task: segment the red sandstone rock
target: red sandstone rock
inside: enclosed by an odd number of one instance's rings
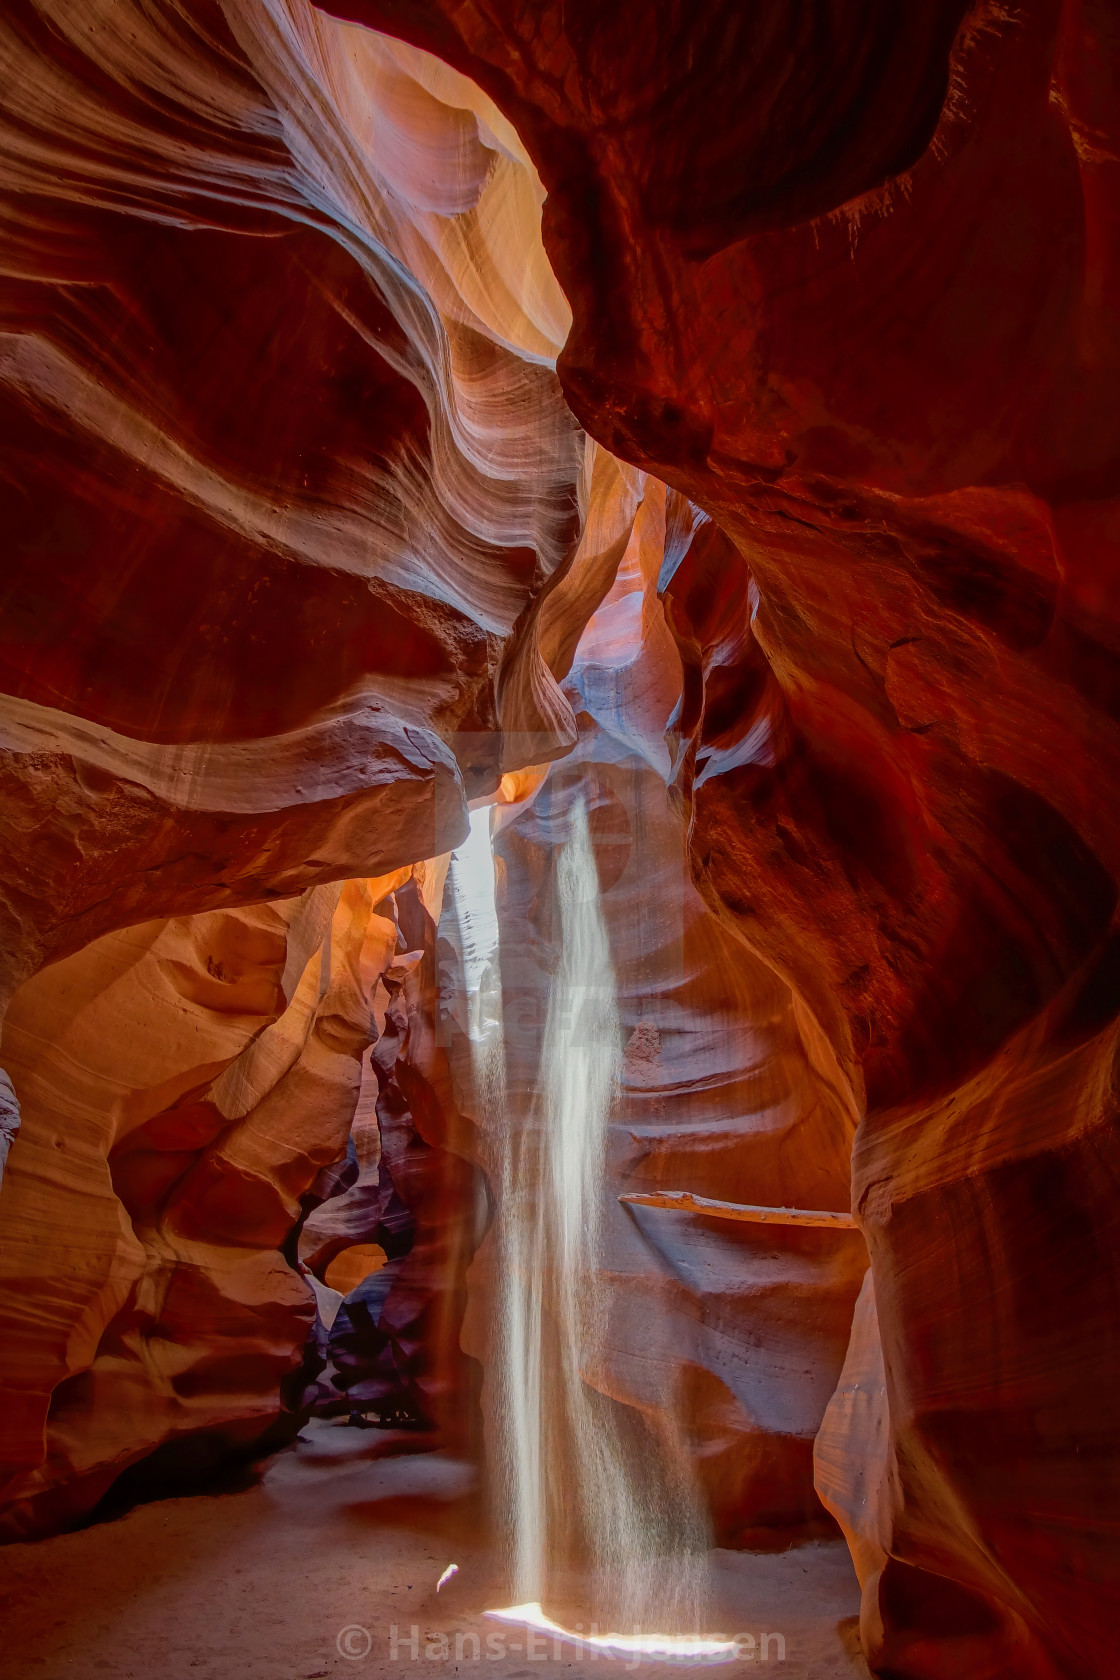
[[[16,994],[4,1049],[26,1119],[3,1189],[11,1409],[10,1524],[49,1525],[88,1505],[124,1465],[160,1442],[192,1432],[259,1436],[309,1327],[309,1292],[278,1254],[320,1167],[343,1149],[358,1093],[359,1054],[375,1035],[373,981],[396,949],[396,927],[372,914],[361,879],[344,886],[334,935],[290,968],[292,895],[437,857],[465,831],[465,797],[496,789],[504,768],[564,751],[575,728],[542,652],[538,608],[576,556],[584,443],[552,369],[569,317],[540,245],[541,186],[513,129],[480,90],[428,56],[295,4],[158,9],[112,0],[54,6],[21,1],[0,20],[0,204],[5,282],[0,297],[0,422],[5,569],[0,606],[0,1005]],[[581,593],[568,587],[549,634],[579,635]]]
[[[511,127],[476,87],[413,49],[334,22],[304,3],[188,6],[169,15],[119,0],[45,6],[19,0],[0,22],[3,290],[0,300],[0,432],[5,450],[5,582],[0,607],[0,789],[3,801],[0,943],[8,991],[46,960],[126,923],[272,897],[438,855],[462,834],[463,796],[490,788],[523,751],[502,725],[534,732],[534,759],[564,750],[573,727],[534,636],[535,608],[570,556],[582,443],[552,370],[568,312],[539,245],[540,186]]]
[[[497,807],[495,844],[508,1106],[496,1112],[485,1089],[465,1099],[479,1119],[482,1159],[498,1187],[496,1127],[532,1110],[539,1080],[542,1032],[555,968],[555,858],[569,831],[572,802],[587,799],[625,1050],[607,1152],[601,1281],[608,1324],[604,1348],[585,1371],[586,1380],[650,1424],[648,1478],[660,1444],[681,1436],[721,1544],[776,1543],[822,1519],[812,1480],[812,1443],[842,1362],[866,1254],[859,1234],[736,1226],[693,1215],[618,1206],[622,1190],[667,1188],[771,1205],[848,1208],[853,1115],[841,1091],[812,1067],[801,1041],[788,990],[704,905],[688,877],[684,824],[668,798],[672,767],[664,729],[681,693],[681,666],[655,592],[666,541],[665,486],[637,474],[614,493],[630,516],[619,574],[583,635],[565,688],[581,727],[578,747],[521,801]],[[474,1268],[468,1344],[481,1360],[490,1396],[496,1383],[497,1252],[491,1236]]]
[[[1116,1298],[1112,1062],[1118,1001],[1113,929],[1120,836],[1107,792],[1115,782],[1120,324],[1116,314],[1120,49],[1112,8],[1094,3],[839,8],[811,26],[800,7],[568,7],[540,28],[511,0],[481,8],[348,0],[345,11],[434,47],[485,85],[515,119],[549,187],[545,239],[575,315],[560,374],[582,423],[619,456],[655,471],[712,517],[666,580],[667,608],[692,676],[682,720],[681,776],[694,869],[704,892],[793,986],[863,1109],[853,1189],[873,1258],[899,1487],[888,1550],[914,1574],[876,1608],[913,1653],[892,1671],[910,1675],[1033,1672],[1110,1676],[1117,1571]]]
[[[874,1605],[895,1673],[1111,1675],[1116,1562],[1115,1030],[1116,714],[1118,55],[1113,9],[1095,0],[831,8],[569,4],[561,10],[349,0],[334,9],[409,36],[475,77],[516,123],[548,186],[546,241],[575,314],[560,373],[577,417],[619,456],[656,472],[716,521],[701,529],[683,503],[666,607],[689,674],[678,733],[693,866],[705,894],[794,989],[802,1040],[822,1071],[841,1066],[862,1111],[853,1189],[872,1253],[897,1486]],[[353,572],[315,557],[348,552],[370,509],[354,454],[367,444],[382,465],[402,438],[427,462],[415,503],[427,509],[439,450],[400,362],[414,339],[366,288],[369,225],[333,165],[353,157],[335,29],[304,9],[229,4],[195,36],[142,21],[161,117],[121,79],[136,30],[99,28],[94,5],[55,11],[56,35],[29,3],[4,15],[17,163],[5,419],[31,495],[5,517],[37,519],[11,604],[15,716],[5,943],[18,981],[40,960],[122,922],[280,892],[439,850],[456,838],[455,776],[435,737],[492,728],[497,636],[510,649],[499,686],[519,724],[570,741],[571,725],[536,664],[534,600],[563,550],[566,469],[540,491],[548,537],[537,552],[472,528],[463,587],[419,610],[397,570],[380,579],[375,623]],[[396,643],[451,690],[435,709],[425,686],[410,797],[379,781],[395,840],[372,857],[369,813],[349,831],[352,767],[322,800],[284,788],[232,813],[204,784],[199,818],[132,768],[135,743],[268,742],[333,718],[349,766],[350,694],[387,693]],[[246,407],[256,344],[290,343],[292,383]],[[325,592],[307,636],[286,640],[303,592],[257,569],[262,554]],[[490,390],[494,339],[476,331],[465,347],[475,395]],[[292,671],[320,624],[333,653],[285,688],[259,674]],[[213,622],[189,623],[190,606],[241,575]],[[182,677],[171,696],[140,666],[152,647]],[[244,298],[232,327],[213,326],[202,299]],[[492,786],[497,760],[489,743],[468,783]],[[179,579],[216,563],[185,611]],[[39,153],[45,113],[74,127]],[[310,421],[337,444],[308,461]],[[318,375],[356,362],[360,390]],[[393,365],[358,349],[383,329]],[[65,602],[74,653],[49,628]],[[861,1464],[856,1422],[836,1464]],[[407,850],[418,808],[433,842]]]
[[[420,873],[395,891],[380,908],[392,916],[396,950],[378,985],[379,1033],[365,1072],[354,1123],[363,1160],[354,1186],[313,1213],[300,1232],[299,1258],[328,1288],[330,1321],[322,1345],[328,1364],[311,1400],[320,1409],[346,1401],[354,1410],[404,1417],[431,1432],[423,1444],[475,1445],[477,1371],[459,1348],[467,1268],[477,1240],[482,1191],[473,1159],[477,1153],[472,1128],[454,1105],[440,1026],[436,929],[447,859],[441,868]],[[333,1274],[351,1255],[376,1242],[384,1260],[343,1292]]]

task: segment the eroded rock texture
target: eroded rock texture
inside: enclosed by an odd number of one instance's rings
[[[4,1242],[0,1276],[0,1357],[3,1372],[5,1525],[9,1533],[53,1526],[91,1506],[122,1470],[155,1447],[203,1432],[214,1448],[253,1440],[278,1416],[282,1380],[297,1366],[314,1318],[312,1292],[278,1251],[319,1173],[344,1153],[361,1085],[361,1059],[377,1030],[369,1000],[396,951],[397,926],[374,908],[396,880],[311,889],[299,899],[148,924],[108,935],[46,969],[16,993],[4,1031],[4,1054],[21,1097],[22,1127],[3,1181]]]
[[[606,1150],[601,1250],[596,1257],[603,1297],[601,1343],[588,1353],[584,1379],[645,1424],[641,1479],[673,1484],[675,1451],[687,1457],[720,1544],[783,1544],[824,1517],[812,1485],[812,1442],[839,1374],[867,1254],[859,1233],[742,1225],[654,1208],[621,1207],[616,1198],[624,1190],[683,1190],[727,1200],[784,1206],[847,1209],[854,1115],[846,1089],[811,1064],[803,1047],[789,990],[709,911],[688,876],[683,818],[670,802],[672,765],[665,728],[680,699],[682,667],[655,591],[666,550],[665,485],[606,458],[596,463],[602,529],[614,520],[627,539],[615,581],[583,635],[565,687],[581,731],[575,750],[532,787],[508,778],[493,818],[506,1093],[504,1106],[484,1078],[473,1094],[483,1159],[498,1201],[495,1224],[476,1262],[468,1340],[487,1374],[488,1405],[497,1406],[502,1355],[495,1338],[502,1303],[503,1223],[500,1127],[517,1129],[541,1107],[542,1051],[558,954],[557,858],[572,832],[574,807],[586,808],[615,982],[623,1057]],[[549,1452],[563,1431],[563,1408],[550,1386],[545,1398]],[[576,996],[575,1043],[595,1032],[582,1013],[599,1005]]]
[[[396,1105],[376,1148],[444,1212],[417,1214],[413,1250],[390,1303],[401,1380],[443,1421],[456,1353],[454,1287],[438,1325],[432,1271],[472,1189],[419,1113],[433,956],[430,917],[400,949],[396,899],[377,905],[417,860],[438,858],[466,829],[465,798],[494,789],[504,768],[562,753],[576,732],[550,667],[594,605],[566,580],[580,543],[585,444],[553,371],[570,316],[540,244],[541,184],[509,122],[477,87],[424,53],[294,4],[18,3],[0,19],[0,422],[4,551],[0,612],[0,1005],[15,997],[3,1045],[25,1124],[4,1180],[5,1487],[10,1529],[50,1527],[88,1506],[123,1467],[161,1442],[256,1438],[292,1388],[313,1313],[309,1289],[279,1252],[347,1141],[366,1049],[379,1033],[380,1103]],[[335,1255],[356,1287],[359,1243]]]
[[[317,1281],[325,1368],[307,1402],[322,1410],[341,1407],[424,1432],[424,1445],[477,1446],[477,1371],[459,1348],[468,1267],[484,1218],[484,1192],[473,1162],[478,1153],[472,1127],[454,1101],[441,1021],[436,934],[447,864],[446,857],[397,889],[381,908],[392,917],[396,953],[381,974],[374,1001],[378,1039],[366,1064],[352,1130],[359,1173],[350,1189],[316,1208],[299,1232],[298,1260]]]
[[[1113,7],[1095,3],[840,5],[823,17],[798,6],[569,5],[542,21],[511,0],[481,8],[352,0],[339,8],[431,46],[479,80],[514,118],[549,188],[545,240],[575,315],[559,371],[575,413],[615,453],[658,474],[710,515],[666,569],[667,611],[692,676],[681,718],[681,772],[694,870],[704,893],[791,984],[819,1025],[865,1114],[856,1143],[854,1198],[871,1248],[896,1477],[884,1542],[900,1571],[870,1581],[865,1621],[873,1661],[895,1674],[1111,1673],[1118,1445],[1112,1398],[1120,1371],[1115,1193],[1116,896],[1120,835],[1109,794],[1117,774],[1118,209],[1120,44]],[[860,1438],[853,1434],[843,1508],[855,1504]]]
[[[662,596],[686,672],[673,767],[700,891],[789,986],[817,1076],[846,1081],[860,1120],[853,1187],[874,1274],[820,1449],[821,1487],[852,1535],[866,1584],[864,1635],[874,1664],[903,1676],[1111,1675],[1117,1572],[1116,944],[1118,559],[1120,35],[1106,0],[938,0],[708,5],[337,0],[331,9],[427,48],[472,77],[515,123],[547,189],[545,241],[574,316],[559,375],[576,418],[617,455],[670,484]],[[575,740],[551,673],[568,669],[579,590],[549,589],[572,550],[579,443],[547,363],[567,324],[540,265],[503,268],[504,230],[540,202],[518,143],[495,110],[413,58],[291,0],[149,6],[19,0],[4,10],[5,336],[0,347],[14,556],[5,575],[4,957],[8,982],[125,924],[276,897],[440,853],[463,833],[463,796]]]
[[[522,751],[512,732],[533,731],[532,759],[562,751],[574,732],[534,634],[537,606],[572,551],[582,443],[552,370],[568,314],[539,242],[541,188],[514,132],[479,90],[425,55],[325,17],[303,1],[145,6],[121,0],[19,1],[0,22],[0,207],[4,244],[0,369],[6,559],[0,608],[3,976],[9,990],[45,960],[143,918],[288,895],[325,880],[371,875],[441,852],[463,832],[463,795],[489,788]]]

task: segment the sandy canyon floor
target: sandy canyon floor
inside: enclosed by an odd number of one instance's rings
[[[315,1421],[297,1443],[268,1462],[258,1483],[238,1491],[162,1500],[70,1534],[0,1549],[0,1672],[25,1680],[364,1680],[383,1675],[488,1672],[500,1680],[519,1680],[554,1672],[605,1680],[680,1674],[680,1666],[588,1656],[573,1646],[484,1619],[483,1611],[503,1601],[472,1467],[438,1453],[385,1456],[385,1436]],[[810,1680],[848,1680],[868,1673],[857,1648],[858,1590],[846,1549],[836,1541],[769,1555],[718,1551],[712,1554],[713,1628],[756,1637],[756,1654],[712,1671],[728,1677],[767,1671]],[[451,1562],[460,1570],[436,1595],[436,1581]]]

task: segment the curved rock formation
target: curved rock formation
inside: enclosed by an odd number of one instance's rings
[[[332,21],[304,2],[148,7],[121,0],[56,5],[20,0],[0,22],[5,293],[0,324],[0,427],[7,458],[2,516],[9,550],[0,614],[4,871],[0,939],[8,991],[43,961],[128,922],[294,893],[324,880],[374,874],[443,851],[462,834],[463,796],[491,788],[521,748],[501,733],[505,715],[534,732],[533,759],[565,750],[572,722],[538,650],[533,613],[572,551],[582,444],[552,369],[568,313],[539,243],[540,185],[510,125],[477,88],[420,52]]]
[[[454,1103],[441,1023],[436,936],[447,858],[398,887],[382,908],[390,913],[396,930],[396,954],[382,973],[376,996],[377,1038],[364,1075],[352,1130],[360,1169],[351,1189],[314,1211],[299,1233],[299,1261],[326,1289],[329,1323],[322,1341],[327,1366],[308,1401],[320,1409],[340,1406],[434,1431],[432,1441],[462,1449],[475,1445],[477,1373],[459,1349],[467,1270],[477,1238],[484,1195],[473,1161],[478,1153],[472,1129]],[[347,1260],[356,1274],[348,1287]]]
[[[299,1],[12,0],[2,21],[5,286],[0,368],[12,557],[0,610],[4,688],[2,944],[6,983],[127,924],[278,897],[440,853],[464,834],[464,794],[492,794],[501,772],[555,759],[577,736],[554,678],[568,669],[581,612],[603,599],[620,537],[563,403],[614,456],[669,483],[661,595],[686,672],[673,760],[695,880],[709,903],[785,984],[813,1073],[859,1112],[852,1194],[871,1254],[884,1377],[873,1408],[852,1398],[876,1366],[869,1294],[820,1447],[821,1487],[857,1542],[872,1663],[903,1676],[1110,1675],[1117,1554],[1115,1092],[1118,707],[1120,36],[1105,0],[957,0],[640,4],[334,0],[341,22]],[[545,244],[574,315],[556,376],[549,364],[567,321],[540,257],[509,263],[542,200],[522,140],[546,187]],[[577,589],[576,504],[604,515]],[[634,1091],[658,1060],[649,1034],[633,1042]],[[365,23],[410,41],[390,46],[352,26]]]
[[[509,0],[479,8],[350,0],[338,10],[405,33],[473,75],[513,116],[549,188],[545,240],[575,316],[559,369],[570,403],[594,437],[700,504],[715,524],[685,533],[665,588],[673,627],[693,674],[680,768],[694,869],[704,892],[802,998],[865,1112],[856,1146],[854,1197],[872,1252],[899,1485],[887,1540],[910,1585],[867,1604],[866,1627],[907,1632],[915,1678],[967,1652],[956,1672],[1109,1674],[1118,1448],[1110,1401],[1117,1379],[1112,1061],[1118,1008],[1113,930],[1120,834],[1102,790],[1116,779],[1118,372],[1117,268],[1120,46],[1111,9],[1100,4],[938,5],[832,8],[827,24],[789,0],[757,8],[569,7],[539,29]]]
[[[334,21],[305,3],[146,6],[128,0],[20,1],[0,21],[2,515],[7,545],[0,615],[0,1006],[15,995],[3,1048],[26,1119],[3,1189],[6,1283],[2,1302],[12,1451],[4,1453],[9,1530],[54,1525],[90,1505],[121,1469],[160,1442],[258,1437],[297,1374],[312,1298],[278,1252],[351,1129],[362,1051],[386,1024],[374,988],[399,958],[395,917],[376,914],[367,882],[441,855],[466,829],[466,799],[495,789],[504,768],[562,753],[575,735],[536,620],[579,556],[585,449],[553,370],[570,316],[540,244],[541,185],[510,123],[474,84],[416,49]],[[388,1010],[400,1063],[420,1066],[422,999]],[[431,1385],[444,1395],[455,1323],[453,1289],[439,1331]],[[569,586],[549,617],[574,637],[591,607]],[[434,1256],[419,1243],[411,1305]],[[316,909],[338,901],[333,933]],[[457,1170],[438,1147],[436,1178]]]
[[[377,1031],[369,1000],[396,947],[396,926],[373,910],[394,879],[314,889],[296,900],[153,923],[110,934],[47,969],[17,992],[5,1027],[4,1052],[21,1097],[24,1123],[4,1177],[0,1328],[5,1432],[4,1526],[10,1534],[53,1526],[92,1506],[121,1470],[157,1446],[201,1433],[228,1446],[257,1437],[278,1414],[281,1379],[297,1365],[315,1313],[311,1293],[278,1251],[319,1171],[344,1153],[359,1092],[361,1056]]]
[[[556,964],[556,859],[571,829],[573,803],[586,801],[626,1052],[607,1150],[608,1202],[598,1263],[607,1319],[603,1351],[585,1379],[650,1425],[648,1452],[677,1434],[686,1446],[720,1544],[784,1544],[822,1518],[812,1478],[812,1444],[841,1365],[867,1253],[858,1233],[736,1225],[699,1215],[617,1204],[620,1191],[676,1189],[779,1207],[848,1208],[853,1111],[841,1084],[829,1081],[805,1056],[789,991],[705,906],[688,877],[684,827],[668,796],[673,767],[664,732],[681,693],[681,665],[655,592],[666,549],[666,491],[657,480],[621,471],[607,459],[595,461],[593,482],[616,484],[598,505],[604,529],[612,518],[626,529],[616,580],[586,627],[564,688],[581,729],[575,751],[533,787],[506,786],[493,818],[507,1093],[503,1109],[485,1088],[463,1099],[478,1119],[482,1156],[495,1186],[501,1181],[494,1130],[539,1102],[542,1036]],[[501,1250],[490,1237],[475,1266],[469,1339],[493,1385],[498,1360],[493,1343]]]

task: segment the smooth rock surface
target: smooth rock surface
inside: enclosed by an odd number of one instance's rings
[[[540,246],[541,187],[514,131],[480,89],[419,51],[332,20],[301,0],[155,8],[120,0],[43,5],[19,0],[0,22],[0,208],[7,280],[0,310],[0,432],[7,464],[0,513],[9,544],[0,607],[0,945],[6,994],[42,963],[120,925],[295,893],[323,881],[377,874],[445,851],[464,831],[463,794],[495,787],[504,761],[544,757],[563,751],[573,727],[534,634],[536,607],[573,556],[583,444],[553,372],[569,313]]]
[[[260,900],[438,855],[464,834],[463,797],[574,742],[572,712],[556,693],[575,641],[561,587],[577,536],[574,506],[596,503],[587,452],[560,400],[613,456],[670,484],[661,593],[686,672],[673,761],[695,881],[709,904],[779,975],[811,1066],[858,1114],[852,1191],[871,1255],[894,1481],[887,1523],[863,1484],[869,1424],[841,1389],[829,1426],[829,1498],[854,1536],[871,1530],[889,1563],[865,1575],[872,1661],[903,1676],[1112,1678],[1120,1480],[1116,1112],[1118,664],[1120,33],[1107,0],[918,0],[908,5],[573,0],[541,10],[514,0],[336,0],[331,11],[406,36],[475,80],[472,93],[297,0],[151,9],[118,0],[15,4],[3,16],[8,265],[1,359],[13,563],[4,596],[3,949],[7,985],[117,927]],[[536,256],[521,264],[492,316],[482,302],[540,200],[521,142],[547,188],[543,239],[574,317],[555,379],[548,363],[568,324]],[[483,203],[507,159],[527,174]],[[872,1355],[865,1314],[852,1369]],[[590,605],[610,570],[588,565]]]
[[[847,1078],[861,1114],[852,1193],[871,1249],[899,1486],[889,1551],[913,1573],[894,1601],[869,1605],[911,1649],[906,1676],[1024,1673],[1111,1676],[1120,1557],[1113,1516],[1120,1491],[1115,1185],[1116,909],[1120,835],[1110,791],[1120,768],[1117,722],[1120,318],[1115,310],[1120,227],[1120,35],[1108,4],[1035,0],[1016,8],[933,0],[909,7],[839,6],[825,19],[786,0],[755,7],[574,4],[538,29],[517,0],[472,7],[348,0],[339,10],[400,29],[477,78],[514,118],[549,190],[544,238],[575,319],[558,367],[571,406],[598,442],[665,480],[714,522],[679,508],[680,545],[663,581],[671,624],[689,669],[678,770],[700,889],[792,986]]]
[[[841,1367],[867,1254],[859,1232],[743,1226],[689,1213],[619,1205],[618,1195],[631,1190],[678,1189],[739,1201],[847,1210],[854,1115],[842,1089],[815,1067],[801,1037],[788,988],[706,906],[689,878],[684,823],[668,792],[673,769],[664,730],[681,696],[682,667],[655,593],[666,544],[665,487],[640,475],[632,528],[614,583],[588,623],[564,687],[581,731],[574,753],[519,799],[520,787],[493,812],[507,1095],[502,1111],[485,1088],[464,1099],[478,1119],[481,1157],[496,1192],[502,1180],[496,1127],[520,1125],[540,1105],[541,1047],[558,957],[557,857],[572,832],[576,804],[585,804],[619,1011],[619,1075],[606,1148],[599,1275],[604,1319],[600,1345],[588,1349],[584,1380],[627,1409],[646,1443],[642,1479],[672,1481],[674,1452],[686,1459],[705,1513],[721,1545],[788,1545],[789,1537],[824,1527],[812,1476],[812,1443]],[[495,1222],[473,1270],[467,1336],[484,1369],[491,1410],[497,1384],[502,1212],[499,1196]],[[564,1456],[561,1421],[545,1392],[547,1448],[570,1479],[580,1472]],[[576,997],[577,1030],[592,1031],[597,999]]]
[[[157,1446],[215,1453],[258,1438],[280,1413],[282,1380],[297,1367],[315,1315],[311,1290],[279,1252],[318,1173],[344,1153],[359,1094],[362,1056],[377,1031],[368,1000],[397,946],[397,928],[374,908],[400,877],[314,889],[297,900],[148,924],[109,935],[49,967],[17,992],[4,1029],[4,1056],[22,1095],[23,1124],[0,1191],[4,1236],[0,1275],[0,1360],[3,1370],[5,1531],[9,1534],[55,1527],[90,1508],[120,1472]]]

